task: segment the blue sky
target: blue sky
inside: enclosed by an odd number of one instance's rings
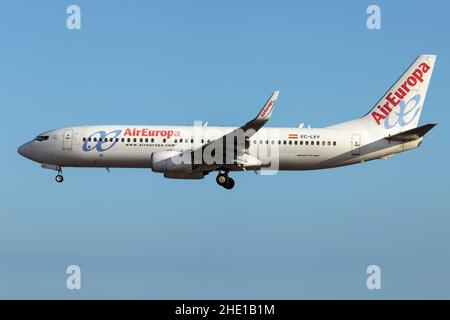
[[[39,1],[5,1],[0,7],[1,69],[0,75],[3,145],[0,166],[2,174],[0,212],[0,298],[61,298],[215,299],[388,298],[450,298],[450,206],[448,202],[449,161],[448,92],[450,57],[448,1],[320,1]],[[302,121],[316,128],[363,116],[419,53],[437,54],[437,62],[420,123],[438,122],[419,149],[395,156],[389,160],[329,170],[308,172],[285,172],[272,176],[235,173],[236,187],[232,192],[217,187],[213,173],[203,181],[169,181],[147,170],[135,170],[65,169],[65,183],[56,185],[53,173],[17,155],[17,147],[45,130],[79,124],[192,124],[195,120],[208,121],[210,125],[240,125],[252,118],[274,89],[282,91],[270,126],[296,126]],[[65,286],[67,265],[78,264],[82,271],[82,291],[68,291]],[[65,26],[67,6],[74,3],[82,8],[82,30],[69,31]],[[382,30],[369,31],[366,27],[366,7],[374,2],[381,7]],[[369,291],[366,287],[366,268],[373,263],[382,269],[382,290]]]

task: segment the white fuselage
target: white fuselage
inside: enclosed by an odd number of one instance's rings
[[[235,129],[235,127],[160,126],[124,125],[101,125],[99,126],[81,126],[64,128],[50,131],[42,134],[45,140],[32,140],[19,148],[19,153],[45,166],[68,167],[144,168],[152,168],[151,157],[153,153],[163,151],[179,151],[194,150],[214,140]],[[262,128],[249,139],[248,155],[253,159],[273,159],[260,165],[248,165],[251,170],[263,169],[286,170],[304,170],[328,168],[347,165],[386,157],[418,146],[422,139],[406,143],[389,141],[370,131],[335,128]],[[230,170],[240,170],[231,167]]]

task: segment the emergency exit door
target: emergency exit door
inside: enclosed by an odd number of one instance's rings
[[[361,135],[359,134],[353,134],[352,137],[352,155],[360,155],[361,139]]]

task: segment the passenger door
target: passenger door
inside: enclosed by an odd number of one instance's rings
[[[73,130],[71,129],[67,129],[66,131],[65,129],[63,136],[63,150],[72,150],[73,136]]]

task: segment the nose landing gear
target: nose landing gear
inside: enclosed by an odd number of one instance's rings
[[[62,183],[64,179],[63,175],[62,174],[62,169],[61,166],[58,170],[58,174],[55,178],[56,182],[58,183]]]
[[[216,178],[216,181],[218,184],[226,189],[231,189],[233,188],[235,184],[234,179],[233,179],[228,176],[228,172],[225,172],[221,171]]]

